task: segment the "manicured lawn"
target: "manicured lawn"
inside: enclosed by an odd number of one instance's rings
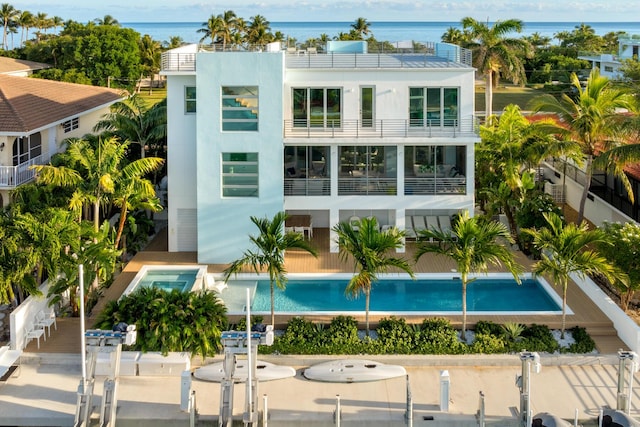
[[[524,87],[500,84],[498,88],[494,89],[493,104],[493,110],[496,112],[502,111],[508,104],[515,104],[519,106],[521,110],[526,111],[528,102],[537,96],[544,94],[545,90],[528,87]],[[484,113],[485,107],[485,91],[484,85],[476,85],[475,98],[475,111]]]
[[[150,95],[149,88],[142,88],[139,93],[139,94],[147,103],[149,107],[150,107],[166,98],[167,94],[166,88],[153,88]]]

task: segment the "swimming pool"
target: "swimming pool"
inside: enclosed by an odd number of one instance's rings
[[[142,287],[156,287],[167,291],[178,290],[184,292],[190,291],[198,289],[202,289],[204,278],[207,272],[207,266],[189,265],[161,266],[152,265],[143,265],[122,295],[127,295]]]
[[[380,314],[452,314],[461,313],[461,284],[459,278],[450,274],[416,275],[417,280],[413,281],[405,275],[384,276],[372,286],[370,312]],[[525,275],[521,285],[517,285],[509,274],[493,274],[479,278],[467,285],[467,312],[487,314],[561,314],[562,300],[544,279]],[[275,311],[281,314],[304,314],[319,313],[331,315],[364,312],[364,295],[357,299],[346,298],[344,291],[350,275],[338,274],[334,275],[290,275],[285,291],[275,288]],[[251,281],[246,275],[242,280],[230,281],[227,289],[221,294],[230,314],[244,312],[246,304],[246,287],[251,289],[251,309],[253,313],[270,313],[269,280],[265,277],[254,276],[255,280]]]

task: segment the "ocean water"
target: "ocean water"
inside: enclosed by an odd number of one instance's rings
[[[441,40],[441,36],[451,27],[461,28],[460,22],[370,22],[370,29],[374,37],[380,41],[395,41],[412,40],[422,42],[436,42]],[[202,34],[197,31],[203,27],[202,22],[130,22],[121,25],[134,29],[142,35],[148,34],[155,40],[162,42],[168,41],[172,36],[179,36],[187,43],[197,43],[201,38]],[[353,22],[271,22],[271,28],[272,32],[280,31],[290,39],[294,39],[298,42],[303,42],[310,38],[315,38],[324,33],[332,38],[341,32],[348,33]],[[570,31],[583,23],[579,22],[529,22],[524,24],[524,31],[519,35],[530,35],[534,33],[553,38],[555,34],[561,31]],[[584,23],[591,26],[598,35],[621,31],[630,34],[640,34],[640,22],[592,22]],[[520,36],[514,32],[513,37]]]

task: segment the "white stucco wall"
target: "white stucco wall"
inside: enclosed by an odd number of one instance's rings
[[[198,263],[224,263],[239,258],[249,246],[248,236],[257,232],[249,216],[270,217],[283,209],[283,166],[282,145],[283,119],[282,92],[284,73],[284,53],[255,53],[241,52],[237,53],[203,53],[197,55],[197,96],[198,102],[197,125],[197,155]],[[259,122],[257,132],[222,132],[221,127],[221,90],[222,86],[258,86]],[[259,197],[222,197],[221,178],[221,153],[257,152],[259,161]]]
[[[197,251],[196,239],[188,237],[180,237],[181,227],[193,228],[197,224],[184,224],[182,213],[196,211],[196,189],[197,185],[196,172],[196,114],[190,113],[185,113],[185,105],[184,98],[186,86],[196,86],[196,79],[194,74],[188,75],[176,75],[167,77],[167,113],[168,121],[167,125],[168,143],[167,151],[168,201],[168,248],[170,252],[183,251]]]

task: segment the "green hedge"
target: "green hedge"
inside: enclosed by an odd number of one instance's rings
[[[282,335],[276,337],[272,346],[260,346],[259,350],[261,354],[481,354],[512,353],[524,351],[574,353],[591,353],[595,348],[595,344],[583,328],[577,327],[570,330],[576,342],[567,348],[560,348],[548,327],[543,325],[501,325],[486,321],[478,322],[475,329],[475,340],[469,345],[458,340],[458,331],[453,328],[448,320],[440,318],[425,318],[421,324],[408,324],[405,319],[393,317],[381,319],[376,330],[376,338],[359,337],[357,322],[352,316],[338,316],[328,324],[315,323],[300,317],[291,319]]]

